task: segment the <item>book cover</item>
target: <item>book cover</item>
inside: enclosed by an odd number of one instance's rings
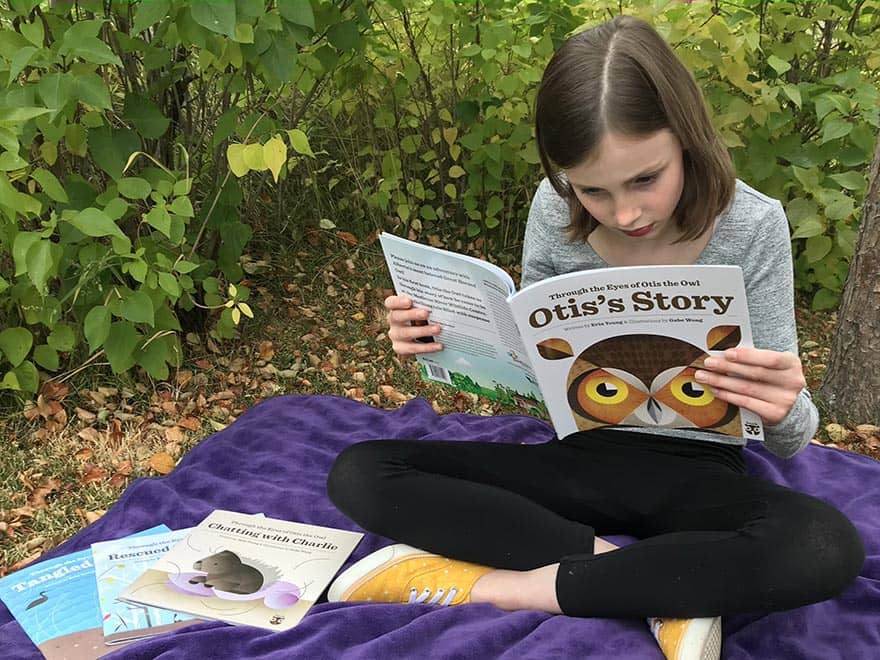
[[[94,565],[90,548],[30,565],[0,579],[0,598],[30,638],[48,660],[92,660],[110,651],[105,645],[98,602]],[[152,528],[133,536],[146,535],[162,529]]]
[[[751,439],[764,439],[760,416],[719,399],[693,378],[705,358],[728,349],[753,345],[742,272],[738,266],[688,265],[621,267],[571,273],[540,281],[511,296],[509,302],[558,436],[602,426],[645,427],[698,430]]]
[[[228,623],[251,625],[271,630],[287,630],[296,625],[319,596],[364,535],[359,533],[221,510],[215,510],[155,564],[125,589],[120,597],[126,601],[184,612],[203,618],[222,620]]]
[[[692,377],[707,356],[733,347],[753,345],[742,273],[738,266],[644,266],[595,269],[555,276],[516,292],[511,278],[500,268],[482,260],[384,234],[380,237],[397,294],[410,295],[416,307],[430,309],[430,322],[440,324],[444,351],[417,356],[423,377],[548,416],[559,436],[603,426],[696,429],[724,435],[763,440],[763,427],[758,415],[715,398]]]
[[[119,600],[122,591],[162,556],[191,532],[190,528],[158,533],[142,538],[128,538],[91,544],[99,604],[105,644],[115,645],[158,634],[189,625],[196,617],[182,613]]]

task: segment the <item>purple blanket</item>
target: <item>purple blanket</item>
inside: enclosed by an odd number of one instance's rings
[[[107,514],[45,557],[86,549],[92,542],[119,537],[163,522],[174,529],[194,525],[216,507],[347,529],[359,529],[333,508],[325,493],[325,477],[334,458],[348,444],[368,439],[396,437],[542,443],[553,435],[548,425],[526,416],[481,417],[462,414],[436,415],[426,401],[417,398],[398,410],[386,411],[341,398],[322,396],[283,396],[255,406],[230,427],[201,442],[167,477],[136,480]],[[644,621],[579,619],[531,611],[505,612],[485,604],[446,608],[376,604],[321,604],[315,605],[298,627],[284,633],[207,622],[119,649],[110,658],[262,658],[283,659],[470,658],[515,660],[557,658],[663,659]],[[880,656],[880,464],[862,456],[812,445],[793,459],[779,460],[755,444],[746,451],[750,472],[815,495],[835,504],[853,520],[865,541],[867,557],[860,577],[845,593],[831,601],[772,615],[730,617],[724,620],[723,659],[803,658],[860,660]],[[0,656],[7,658],[40,658],[37,651],[5,608],[0,604]],[[368,533],[351,558],[351,562],[389,542],[385,539]]]

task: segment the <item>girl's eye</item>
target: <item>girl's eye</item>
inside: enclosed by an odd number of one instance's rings
[[[588,188],[581,190],[582,194],[589,196],[597,196],[602,194],[604,192],[600,189]]]
[[[653,174],[651,175],[647,175],[636,178],[634,184],[643,186],[645,185],[649,185],[655,181],[658,175]]]

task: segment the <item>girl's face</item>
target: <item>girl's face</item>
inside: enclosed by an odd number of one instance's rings
[[[677,232],[672,216],[682,194],[684,179],[682,148],[674,134],[667,128],[646,136],[628,136],[612,133],[605,134],[590,158],[578,165],[564,171],[580,203],[602,226],[624,238],[643,241],[658,240],[665,242],[675,240]]]

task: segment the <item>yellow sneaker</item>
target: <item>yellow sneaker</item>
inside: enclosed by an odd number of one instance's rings
[[[403,603],[423,603],[443,606],[454,605],[470,602],[470,592],[475,582],[483,575],[494,569],[488,567],[447,558],[402,544],[396,544],[377,551],[363,558],[341,573],[331,585],[328,591],[328,601],[365,601]]]
[[[647,620],[652,632],[667,660],[716,660],[720,659],[721,643],[721,617],[707,618],[679,619],[652,617]]]

